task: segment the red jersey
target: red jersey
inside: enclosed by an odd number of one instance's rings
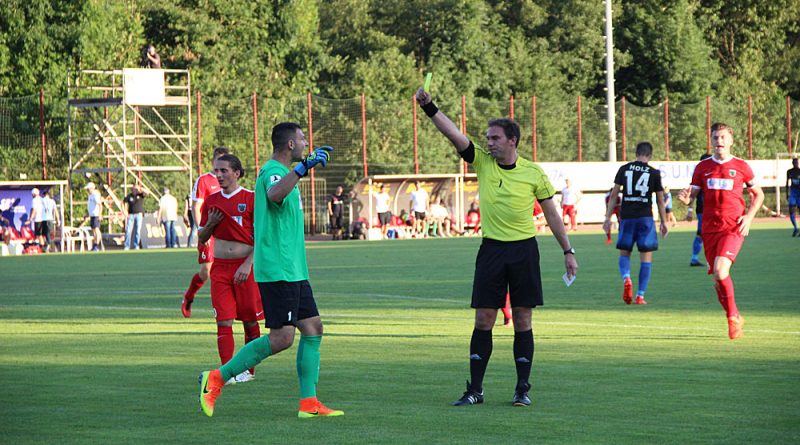
[[[205,225],[208,219],[209,209],[214,208],[222,212],[225,216],[222,220],[214,229],[213,236],[221,240],[234,241],[250,245],[254,244],[253,216],[254,212],[254,192],[240,187],[230,195],[226,195],[222,190],[207,197],[204,202],[201,209],[201,226]]]
[[[752,184],[754,174],[750,166],[742,159],[735,157],[730,158],[724,162],[716,160],[712,157],[702,161],[695,168],[691,183],[692,187],[700,189],[704,197],[704,206],[701,233],[726,232],[736,232],[738,228],[737,220],[745,214],[746,208],[743,196],[743,190],[746,183]]]
[[[205,200],[209,196],[217,191],[221,190],[217,178],[213,173],[207,173],[198,177],[192,190],[192,194],[191,196],[193,201]]]

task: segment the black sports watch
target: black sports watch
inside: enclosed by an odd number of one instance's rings
[[[567,250],[564,251],[564,255],[570,254],[575,255],[576,252],[574,248],[573,249],[572,247]]]

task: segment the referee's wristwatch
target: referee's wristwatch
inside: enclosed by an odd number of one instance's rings
[[[574,248],[570,247],[569,249],[565,250],[564,251],[564,255],[570,254],[575,255],[576,252]]]

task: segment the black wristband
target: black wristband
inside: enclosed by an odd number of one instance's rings
[[[430,102],[421,106],[421,107],[428,117],[433,117],[439,110],[437,106],[435,105],[433,101]]]

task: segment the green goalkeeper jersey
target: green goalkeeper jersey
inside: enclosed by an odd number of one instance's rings
[[[484,237],[500,241],[517,241],[534,237],[537,232],[533,218],[534,201],[550,198],[555,194],[555,190],[544,171],[536,164],[518,156],[514,169],[509,170],[501,167],[494,158],[480,147],[475,144],[475,157],[472,163],[478,178],[481,216],[481,228]]]
[[[268,190],[286,175],[294,173],[281,163],[271,159],[260,170],[255,189],[254,222],[254,278],[256,282],[270,282],[283,281],[294,282],[308,280],[308,271],[304,241],[304,219],[300,193],[297,186],[279,203],[270,201],[267,195]]]

